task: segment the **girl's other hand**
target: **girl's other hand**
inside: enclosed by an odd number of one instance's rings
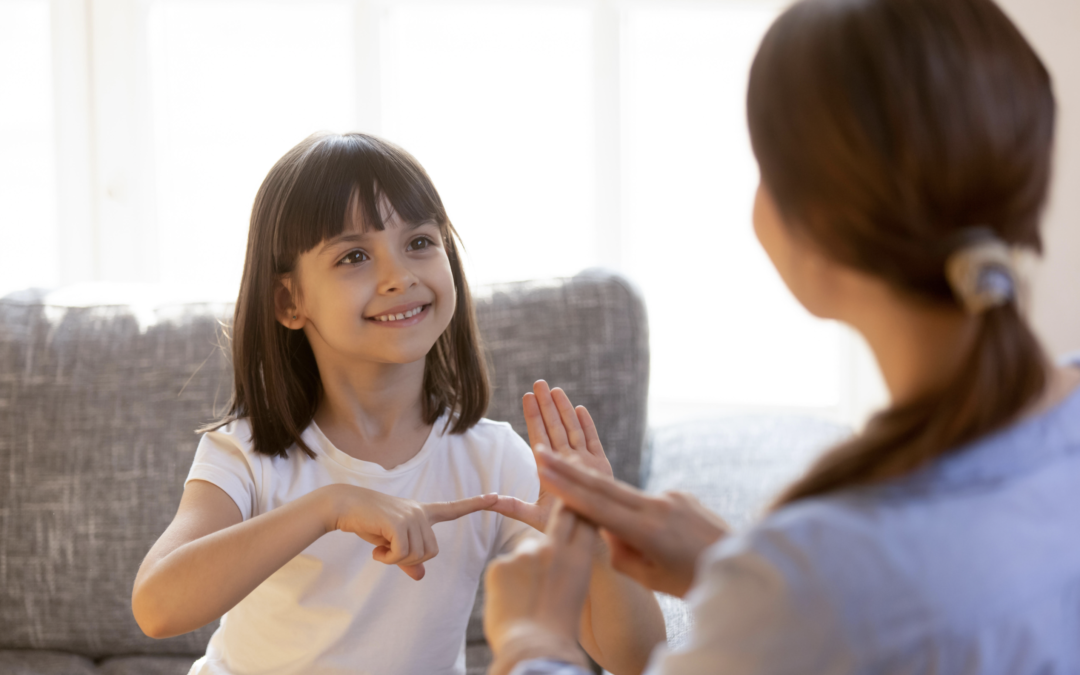
[[[551,453],[539,452],[537,456],[541,476],[551,492],[563,501],[566,506],[601,528],[601,534],[611,551],[611,566],[647,587],[682,598],[693,583],[697,560],[705,549],[729,533],[729,528],[720,517],[706,508],[692,494],[669,492],[659,496],[652,496],[600,473]]]
[[[337,487],[333,521],[328,524],[327,531],[339,530],[353,533],[375,546],[372,556],[378,562],[397,565],[412,578],[419,581],[426,573],[422,563],[438,555],[438,543],[431,526],[436,523],[454,520],[474,512],[490,508],[499,498],[495,493],[448,502],[421,503],[411,500],[394,497],[360,487],[342,485]]]
[[[493,561],[486,572],[485,585],[484,632],[496,658],[491,673],[507,673],[516,662],[530,658],[548,657],[586,665],[584,655],[578,645],[578,626],[590,580],[593,551],[597,543],[597,530],[572,512],[556,505],[544,539],[526,539],[514,552]]]
[[[533,387],[533,392],[524,394],[522,403],[530,444],[535,454],[546,448],[565,458],[574,458],[584,466],[602,475],[613,477],[611,466],[605,454],[594,423],[585,406],[574,407],[565,392],[560,388],[550,389],[544,380],[538,380]],[[541,532],[548,522],[556,499],[541,476],[539,498],[534,505],[509,496],[500,496],[497,503],[490,509],[530,525]]]

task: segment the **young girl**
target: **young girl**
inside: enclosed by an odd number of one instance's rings
[[[155,638],[178,635],[222,618],[205,654],[191,673],[464,673],[464,631],[485,563],[533,532],[527,525],[483,509],[494,504],[496,491],[544,507],[531,450],[507,424],[481,419],[490,395],[470,295],[462,270],[455,233],[429,176],[409,154],[390,143],[362,134],[312,136],[291,150],[272,168],[256,196],[232,337],[235,388],[228,414],[202,436],[175,519],[148,554],[133,586],[133,613],[144,631]],[[627,606],[652,600],[644,589],[601,583],[616,574],[608,566],[600,572],[594,614],[612,628],[594,635],[589,621],[582,642],[600,659],[604,648],[620,653],[643,635],[624,616]]]

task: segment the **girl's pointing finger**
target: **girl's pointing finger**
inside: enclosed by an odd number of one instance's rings
[[[487,509],[497,503],[499,497],[497,493],[483,495],[447,502],[435,502],[423,504],[422,507],[430,524],[454,520],[477,511]]]

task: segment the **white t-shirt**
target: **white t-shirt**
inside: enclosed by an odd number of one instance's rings
[[[323,536],[272,575],[222,617],[203,658],[196,662],[188,675],[278,675],[311,673],[463,675],[465,630],[485,563],[533,532],[531,527],[492,512],[480,511],[450,522],[433,524],[440,554],[425,563],[426,577],[414,581],[397,567],[372,560],[373,546],[353,534],[336,531]],[[248,420],[235,421],[202,437],[187,480],[206,480],[232,496],[245,520],[260,515],[329,484],[350,484],[421,502],[448,501],[494,492],[535,502],[540,488],[532,450],[507,424],[484,419],[461,436],[442,432],[446,419],[439,419],[417,456],[391,469],[352,457],[334,447],[313,421],[301,436],[317,456],[313,459],[294,446],[285,460],[253,451]]]

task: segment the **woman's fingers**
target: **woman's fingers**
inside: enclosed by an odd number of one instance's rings
[[[541,412],[534,393],[530,392],[524,395],[522,401],[523,411],[528,433],[530,445],[534,449],[539,445],[550,447],[550,441],[548,437]]]
[[[549,438],[551,442],[550,446],[555,453],[567,452],[570,448],[567,434],[562,422],[559,412],[552,398],[551,391],[544,380],[538,380],[534,385],[533,390]]]
[[[538,453],[537,457],[541,473],[556,476],[563,481],[600,494],[628,508],[639,510],[646,507],[650,498],[639,490],[616,479],[604,476],[577,463],[569,461],[552,453]]]

